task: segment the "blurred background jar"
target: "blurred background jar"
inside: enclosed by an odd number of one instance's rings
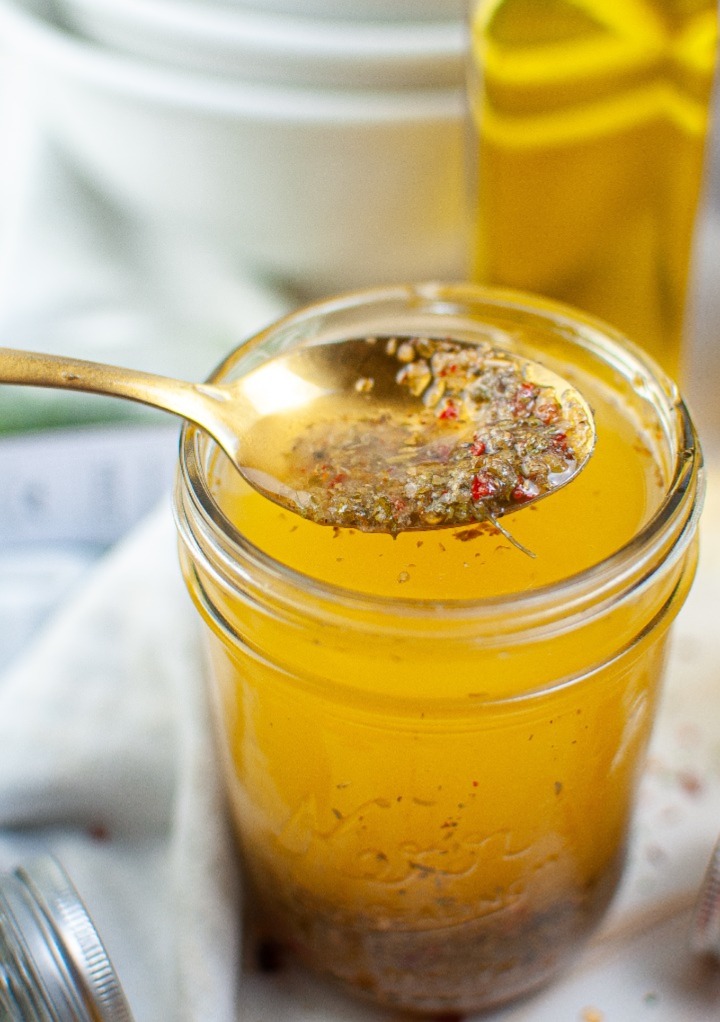
[[[471,0],[471,101],[475,131],[473,277],[480,282],[527,288],[570,303],[604,318],[643,345],[671,374],[678,375],[682,362],[695,226],[703,189],[706,144],[717,46],[717,0]]]

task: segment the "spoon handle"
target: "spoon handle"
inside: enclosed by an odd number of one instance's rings
[[[189,419],[202,427],[208,418],[207,407],[213,393],[213,388],[140,371],[126,369],[74,358],[4,347],[0,347],[0,384],[22,385],[74,390],[122,398],[152,406]]]

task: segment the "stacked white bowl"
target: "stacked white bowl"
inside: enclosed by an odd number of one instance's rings
[[[175,230],[213,245],[235,263],[313,294],[393,280],[460,276],[464,270],[465,187],[463,179],[465,31],[463,0],[186,0],[0,0],[0,35],[33,66],[41,115],[51,134],[108,199],[143,222]]]

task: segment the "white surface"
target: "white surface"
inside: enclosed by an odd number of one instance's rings
[[[465,79],[466,24],[462,16],[439,22],[356,22],[329,19],[318,20],[301,11],[301,18],[236,6],[200,4],[191,0],[62,0],[57,4],[68,26],[85,34],[88,38],[131,55],[148,58],[181,68],[225,76],[242,81],[260,81],[272,84],[343,88],[415,88],[462,87]]]
[[[409,22],[423,20],[443,21],[463,17],[466,12],[466,0],[193,0],[197,3],[219,4],[266,11],[360,21],[392,21]]]
[[[316,91],[234,83],[143,64],[85,44],[27,12],[31,0],[0,0],[0,31],[37,78],[33,98],[45,126],[99,192],[140,219],[215,246],[230,261],[249,266],[307,292],[319,293],[395,279],[458,278],[464,269],[465,190],[463,176],[464,100],[463,89]]]

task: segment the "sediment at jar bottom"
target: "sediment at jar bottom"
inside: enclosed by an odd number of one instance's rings
[[[487,1011],[538,990],[561,972],[578,956],[610,904],[621,877],[626,851],[621,848],[601,872],[580,887],[564,890],[557,898],[536,903],[522,897],[494,912],[481,914],[458,925],[412,930],[397,920],[387,920],[385,925],[323,905],[305,891],[287,888],[287,878],[276,878],[256,863],[245,863],[247,884],[246,931],[258,956],[275,967],[287,956],[334,984],[351,997],[426,1018],[456,1016]]]

